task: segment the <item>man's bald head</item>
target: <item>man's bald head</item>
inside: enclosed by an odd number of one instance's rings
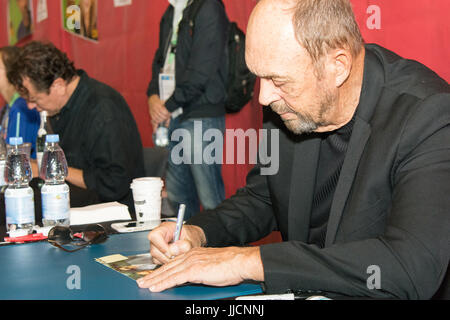
[[[364,46],[351,7],[349,0],[261,0],[255,7],[249,19],[246,42],[246,59],[249,69],[261,79],[259,100],[262,105],[270,106],[283,120],[288,128],[295,133],[321,132],[334,130],[344,125],[350,120],[356,108],[359,97],[364,59]]]
[[[259,62],[265,64],[269,61],[274,65],[281,65],[282,60],[286,60],[286,52],[291,56],[301,53],[305,50],[296,39],[294,27],[292,22],[293,14],[293,9],[296,1],[290,0],[280,0],[272,1],[263,0],[258,2],[251,14],[248,25],[246,43],[246,51],[247,63],[252,62]],[[257,65],[250,63],[249,67],[259,69]],[[258,76],[262,77],[271,76],[271,75],[258,73]]]
[[[349,50],[353,57],[357,56],[363,47],[364,42],[354,16],[350,0],[260,0],[255,7],[250,18],[247,32],[249,41],[259,41],[260,45],[272,41],[272,44],[279,43],[286,45],[293,35],[298,42],[308,53],[315,63],[319,63],[320,59],[331,49],[343,48]]]

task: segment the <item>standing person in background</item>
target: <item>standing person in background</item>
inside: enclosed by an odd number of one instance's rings
[[[194,127],[202,133],[212,128],[225,132],[225,111],[227,68],[226,45],[229,22],[223,4],[220,0],[205,0],[195,18],[195,24],[193,28],[188,20],[197,0],[169,0],[170,5],[163,15],[160,25],[159,45],[153,61],[152,78],[147,91],[149,110],[154,133],[161,124],[169,127],[169,138],[176,129],[183,129],[190,133],[190,158],[180,164],[174,163],[170,155],[166,177],[166,187],[169,201],[176,211],[181,203],[186,205],[185,219],[189,218],[200,210],[200,204],[206,209],[213,209],[225,199],[225,193],[220,164],[194,163],[193,159],[203,159],[203,152],[206,142],[194,142]],[[169,150],[173,150],[177,143],[169,141]],[[215,151],[222,153],[222,149]]]
[[[11,69],[13,64],[13,60],[17,57],[20,50],[18,47],[2,47],[0,50],[0,94],[7,103],[0,111],[0,119],[1,129],[0,133],[5,142],[8,142],[9,138],[18,136],[22,137],[24,142],[32,144],[31,153],[31,158],[36,159],[36,143],[37,133],[40,123],[39,111],[28,109],[26,101],[20,97],[13,85],[7,80],[7,74]]]

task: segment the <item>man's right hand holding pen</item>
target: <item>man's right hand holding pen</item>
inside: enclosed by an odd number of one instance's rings
[[[150,274],[137,280],[139,288],[148,288],[153,292],[160,292],[173,287],[187,283],[192,283],[216,286],[236,285],[245,280],[264,281],[264,274],[259,247],[249,247],[203,248],[206,244],[206,238],[202,229],[197,226],[189,225],[184,225],[181,232],[180,240],[173,243],[176,226],[176,222],[165,222],[149,234],[150,250],[154,263],[163,265]]]
[[[150,242],[150,253],[155,264],[165,264],[171,261],[171,257],[176,257],[189,251],[194,248],[204,246],[206,243],[206,238],[201,228],[189,225],[184,225],[182,229],[181,228],[180,240],[173,242],[176,229],[176,222],[164,222],[156,229],[149,233],[148,238]]]

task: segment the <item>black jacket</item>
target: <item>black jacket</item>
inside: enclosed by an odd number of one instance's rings
[[[165,106],[171,113],[179,107],[183,108],[183,118],[212,117],[223,116],[225,112],[227,68],[226,45],[229,23],[222,2],[217,0],[206,0],[197,14],[193,30],[189,25],[188,17],[192,2],[191,0],[184,11],[182,19],[180,23],[176,51],[176,86],[174,94],[167,100]],[[158,77],[164,65],[167,50],[172,34],[172,24],[174,8],[170,5],[163,15],[160,24],[159,46],[154,57],[152,69],[152,78],[147,91],[147,95],[159,94]]]
[[[60,135],[60,144],[65,153],[69,166],[83,170],[84,181],[88,189],[96,192],[102,202],[118,201],[127,205],[133,215],[134,205],[130,185],[133,179],[144,176],[143,153],[140,135],[133,115],[128,105],[124,99],[117,91],[106,85],[89,77],[84,71],[80,70],[77,74],[81,77],[79,84],[67,103],[62,109],[60,113],[50,118],[50,122],[54,132]]]
[[[284,242],[261,246],[261,253],[267,292],[283,292],[287,289],[305,289],[326,291],[348,296],[367,296],[381,298],[429,299],[437,291],[447,271],[450,255],[450,91],[448,83],[419,63],[403,59],[388,50],[375,45],[367,45],[363,85],[352,134],[330,211],[324,249],[307,243],[310,224],[311,205],[317,168],[320,141],[315,134],[296,136],[287,132],[280,122],[266,124],[267,129],[280,129],[279,172],[274,175],[262,176],[259,164],[248,174],[246,186],[214,210],[200,213],[188,222],[200,226],[205,232],[209,246],[224,246],[253,242],[275,230],[281,231]],[[372,266],[377,266],[381,272],[381,289],[370,289],[367,284],[372,271]]]

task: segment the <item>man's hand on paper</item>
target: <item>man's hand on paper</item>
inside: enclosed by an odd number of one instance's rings
[[[188,225],[183,226],[180,239],[175,243],[171,244],[175,228],[175,223],[164,223],[149,234],[151,253],[155,263],[164,265],[149,275],[138,280],[139,287],[147,288],[156,293],[186,283],[193,283],[217,286],[235,285],[247,279],[264,281],[264,274],[260,254],[259,247],[250,247],[240,248],[236,247],[220,248],[202,248],[206,241],[204,233],[199,227]]]

